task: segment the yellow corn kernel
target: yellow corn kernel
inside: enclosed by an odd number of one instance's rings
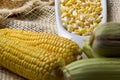
[[[76,1],[74,0],[70,0],[67,2],[74,4],[76,4]]]
[[[101,6],[101,2],[97,2],[97,7],[100,7]]]
[[[84,10],[84,14],[87,14],[88,12],[88,10]]]
[[[100,8],[97,8],[95,9],[97,14],[101,14],[102,8],[98,7]]]
[[[81,6],[80,5],[80,9],[83,9],[83,11],[85,7]]]
[[[92,28],[90,28],[86,30],[88,31],[86,32],[91,32],[92,30]]]
[[[21,41],[17,40],[9,39],[2,36],[0,36],[0,64],[7,69],[13,72],[30,80],[46,80],[50,74],[59,67],[60,67],[64,66],[64,62],[63,59],[57,56],[52,54],[52,55],[47,51],[43,49],[31,46]],[[49,64],[54,64],[52,65]]]
[[[68,7],[72,6],[72,5],[71,1],[68,1],[65,5],[66,6],[70,6]]]
[[[84,22],[80,22],[79,26],[83,27],[84,29],[85,24],[84,26]]]
[[[98,17],[96,20],[97,23],[100,23],[102,19],[102,17]]]
[[[90,26],[92,24],[89,22],[85,22],[85,26]]]
[[[84,34],[86,32],[85,29],[81,29],[83,30],[76,30],[73,32],[80,34]]]
[[[87,0],[80,0],[81,2],[85,2]]]
[[[70,13],[71,15],[74,10],[74,8],[69,8],[68,11],[69,15]]]
[[[78,7],[82,6],[81,5],[81,2],[77,2],[76,5]]]
[[[90,5],[90,7],[93,7],[94,5],[95,4],[91,2]]]
[[[72,32],[74,29],[73,30],[73,25],[67,25],[67,30],[68,32]]]
[[[95,18],[96,14],[94,13],[93,12],[90,16],[94,18]]]
[[[95,23],[93,25],[95,29],[98,25],[98,23]]]
[[[61,57],[65,60],[66,65],[67,64],[68,64],[76,60],[76,57],[73,55],[81,55],[81,50],[77,44],[70,40],[62,37],[60,37],[56,35],[41,33],[34,32],[30,32],[22,30],[8,29],[1,29],[0,31],[0,35],[3,36],[7,37],[8,38],[22,41],[32,46],[44,49],[50,52],[52,53],[50,54],[54,54],[57,55],[57,53],[59,58],[61,53],[62,55],[63,56],[65,57]],[[69,60],[67,60],[65,59],[69,56],[73,56],[73,59]],[[74,29],[73,27],[72,29]],[[67,56],[66,54],[67,52]]]
[[[67,24],[72,26],[73,22],[74,24],[75,22],[71,20],[72,21],[67,22],[69,23]]]
[[[77,16],[77,14],[78,16],[77,11],[74,10],[72,13],[73,16]]]

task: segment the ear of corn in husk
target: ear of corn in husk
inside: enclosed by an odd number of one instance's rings
[[[120,57],[120,50],[119,52],[120,48],[120,23],[115,23],[111,22],[113,23],[107,23],[102,25],[97,28],[96,29],[94,33],[95,38],[94,39],[93,43],[91,45],[92,48],[98,55],[108,57]]]
[[[97,27],[93,33],[92,37],[91,35],[91,40],[89,42],[90,44],[89,45],[93,51],[95,53],[96,57],[120,57],[120,23],[116,23],[110,22],[111,23],[106,23]]]
[[[65,80],[120,80],[120,59],[116,58],[91,58],[93,59],[89,59],[79,60],[74,62],[64,67],[61,71],[61,74],[62,72],[65,78]]]
[[[56,35],[43,33],[34,32],[30,32],[22,30],[8,29],[1,29],[0,31],[0,35],[7,37],[7,38],[19,40],[24,42],[35,47],[37,47],[47,50],[47,51],[52,52],[56,55],[63,58],[64,59],[66,64],[68,64],[76,60],[78,56],[80,56],[82,52],[81,53],[81,48],[74,42],[68,39],[61,37],[60,37]]]
[[[0,36],[0,65],[5,68],[21,76],[30,80],[47,80],[51,77],[52,77],[56,76],[54,75],[55,70],[59,68],[60,67],[64,66],[64,60],[61,58],[53,54],[51,56],[51,53],[43,49],[31,46],[25,43],[18,40],[9,39],[2,36]]]

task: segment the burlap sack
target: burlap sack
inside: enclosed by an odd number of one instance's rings
[[[14,18],[4,19],[5,20],[1,22],[0,28],[10,28],[19,29],[32,31],[41,32],[50,33],[54,34],[56,33],[56,29],[55,26],[56,28],[55,19],[54,7],[52,6],[43,6],[45,7],[41,7],[37,9],[36,9],[31,13],[24,15],[22,15],[18,16],[18,14],[16,18],[14,15]]]
[[[10,16],[8,16],[10,17],[6,19],[2,19],[2,23],[0,23],[0,28],[3,28],[8,27],[6,28],[22,29],[32,31],[43,32],[53,34],[57,34],[56,24],[55,15],[55,11],[54,6],[43,5],[45,6],[35,8],[34,10],[24,15],[19,15],[21,14]],[[119,13],[120,9],[120,0],[107,0],[108,12],[107,10],[108,14],[108,21],[119,22],[120,22],[120,15],[119,17],[120,11]],[[25,80],[25,79],[7,70],[2,68],[1,66],[0,69],[0,80]],[[49,1],[47,0],[41,0],[44,1]]]
[[[37,7],[44,6],[44,5],[48,5],[50,3],[48,2],[44,2],[40,0],[1,0],[0,3],[0,16],[7,17],[13,15],[20,14],[24,15],[31,12],[33,10]]]

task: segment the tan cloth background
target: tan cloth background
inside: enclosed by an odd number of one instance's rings
[[[119,22],[120,22],[120,0],[107,0],[107,5],[108,11],[107,9],[108,17],[108,21]]]
[[[31,13],[30,14],[17,16],[13,18],[10,18],[6,20],[2,23],[0,24],[0,28],[8,27],[9,28],[22,29],[32,31],[43,32],[53,34],[57,34],[56,24],[55,15],[55,11],[54,6],[44,6],[42,7],[41,7],[35,10]],[[120,22],[120,0],[107,0],[107,8],[108,6],[107,10],[108,8],[107,14],[108,12],[108,21],[119,22]],[[2,68],[1,66],[0,69],[0,80],[25,80],[25,79],[7,70]]]

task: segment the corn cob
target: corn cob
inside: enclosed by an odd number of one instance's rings
[[[56,35],[50,34],[40,33],[34,32],[30,32],[22,30],[6,29],[1,29],[0,31],[0,35],[3,35],[8,38],[13,39],[17,39],[23,41],[28,44],[34,46],[44,49],[45,49],[50,52],[53,52],[60,57],[62,57],[65,61],[66,64],[68,64],[74,61],[75,61],[77,56],[81,55],[81,50],[77,44],[68,39],[61,37],[60,37]]]
[[[104,24],[103,24],[97,27],[93,33],[93,35],[91,35],[91,37],[89,41],[90,44],[89,45],[94,53],[94,56],[97,57],[107,57],[109,58],[114,57],[118,57],[119,59],[120,55],[120,23],[109,22]]]
[[[62,69],[62,74],[64,74],[64,75],[67,79],[65,80],[120,80],[120,59],[116,58],[95,58],[93,59],[87,59],[76,61],[66,66]]]
[[[9,39],[2,36],[0,38],[0,65],[15,73],[19,74],[19,75],[24,77],[30,80],[46,80],[50,77],[52,77],[52,74],[56,68],[60,67],[64,66],[64,60],[62,58],[55,56],[57,55],[52,55],[47,51],[43,49],[31,46],[25,43],[18,40]]]
[[[84,41],[83,50],[83,52],[87,54],[88,57],[99,57],[97,58],[105,57],[109,58],[113,57],[114,59],[114,57],[119,58],[120,56],[120,50],[119,52],[120,48],[120,23],[109,22],[104,24],[103,24],[97,27],[93,33],[90,37],[90,39],[86,41]]]

